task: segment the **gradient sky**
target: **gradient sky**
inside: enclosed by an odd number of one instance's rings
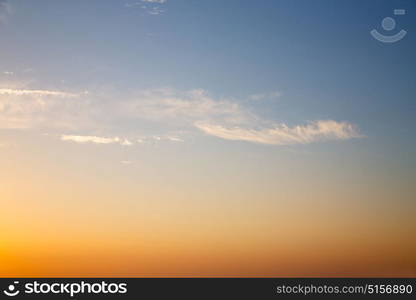
[[[233,0],[116,0],[112,1],[0,0],[0,276],[416,276],[416,202],[415,76],[416,64],[416,5],[414,1],[263,0],[259,1]],[[408,32],[402,41],[389,44],[375,40],[369,33],[373,28],[388,36],[403,29]],[[381,19],[391,16],[396,20],[396,28],[388,33],[381,26]],[[394,16],[393,9],[406,9],[406,15]]]

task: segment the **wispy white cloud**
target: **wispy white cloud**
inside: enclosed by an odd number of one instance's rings
[[[184,136],[170,133],[175,132],[201,132],[224,139],[277,145],[302,144],[325,140],[344,140],[361,136],[355,126],[351,123],[328,120],[313,121],[305,125],[290,126],[262,118],[240,102],[227,98],[216,99],[204,90],[198,89],[183,91],[167,88],[137,91],[133,94],[109,95],[74,93],[37,89],[0,88],[0,128],[35,128],[55,132],[71,130],[88,133],[83,135],[64,135],[61,140],[83,143],[116,144],[127,146],[135,144],[152,144],[159,141],[182,142]],[[163,134],[143,132],[139,124],[143,124],[146,129],[150,123],[159,132],[168,132]],[[106,132],[106,136],[116,136],[112,138],[93,136],[87,132]],[[130,132],[127,139],[122,136],[126,129]],[[132,133],[132,125],[136,131]]]
[[[133,145],[133,143],[126,139],[122,139],[118,137],[105,137],[93,136],[71,135],[62,135],[60,140],[66,141],[70,141],[78,143],[85,143],[106,144],[119,144],[123,146],[128,146]]]
[[[183,142],[185,141],[181,138],[174,136],[169,136],[165,138],[168,140],[174,142]]]
[[[59,91],[43,90],[34,90],[20,89],[0,88],[0,95],[15,95],[20,96],[24,95],[45,96],[67,97],[77,97],[78,95],[76,94]]]
[[[162,141],[179,142],[184,142],[184,139],[181,138],[177,136],[173,136],[168,135],[164,136],[154,136],[150,138],[154,141]],[[147,139],[148,142],[150,140],[147,138],[143,138],[139,140],[143,143],[145,143]]]
[[[347,122],[338,122],[331,120],[319,120],[306,125],[298,125],[293,127],[289,127],[283,123],[270,128],[250,129],[238,127],[227,127],[222,125],[200,122],[194,123],[198,128],[207,134],[229,140],[238,140],[257,143],[277,145],[305,144],[325,140],[344,140],[354,138],[363,137],[358,132],[354,125]]]
[[[105,137],[85,135],[61,135],[61,140],[66,141],[70,141],[78,143],[85,143],[108,144],[119,144],[123,146],[131,146],[135,144],[141,144],[152,143],[161,141],[176,142],[184,142],[184,139],[180,137],[175,135],[153,136],[149,136],[143,137],[136,139],[132,139],[120,137],[116,136],[117,137]]]
[[[143,2],[152,3],[156,3],[163,4],[167,2],[167,0],[140,0]]]
[[[0,128],[13,128],[20,129],[42,127],[46,129],[62,127],[60,128],[74,129],[80,126],[86,126],[85,122],[92,123],[91,114],[88,110],[91,106],[89,101],[84,97],[88,95],[84,93],[77,94],[59,91],[39,89],[5,88],[0,88]]]
[[[153,7],[147,10],[147,13],[151,15],[159,15],[163,13],[165,11],[160,8],[156,6],[154,7]]]
[[[140,8],[150,15],[159,15],[163,13],[164,11],[161,7],[161,5],[163,5],[168,1],[166,0],[141,0],[139,3],[139,1],[128,3],[127,2],[124,6],[127,8],[133,8],[137,7]]]
[[[150,136],[144,137],[137,139],[131,139],[119,137],[107,137],[84,135],[61,135],[60,139],[63,141],[68,141],[78,143],[108,144],[117,144],[123,146],[132,146],[136,144],[153,144],[156,142],[168,141],[169,142],[185,142],[181,137],[166,135],[168,136]]]
[[[148,90],[138,93],[135,99],[121,103],[119,108],[122,115],[129,115],[133,117],[156,120],[175,120],[187,122],[195,120],[200,120],[225,119],[229,122],[236,121],[241,121],[249,117],[249,112],[244,110],[238,103],[227,100],[216,100],[209,96],[205,90],[198,89],[182,92],[166,88],[164,89]]]

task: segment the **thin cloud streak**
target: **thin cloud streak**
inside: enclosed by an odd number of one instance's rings
[[[12,95],[21,96],[25,95],[42,96],[47,96],[68,97],[76,97],[79,95],[77,94],[70,93],[58,91],[44,90],[36,90],[18,89],[0,88],[0,95]]]
[[[207,134],[229,140],[238,140],[256,143],[275,145],[307,144],[318,141],[327,140],[344,140],[361,137],[354,125],[347,122],[338,122],[331,120],[319,120],[306,125],[301,125],[290,127],[284,124],[281,124],[271,128],[252,129],[248,129],[237,127],[226,127],[221,125],[198,122],[194,125]]]
[[[158,5],[163,5],[168,1],[166,0],[141,0],[141,2],[126,3],[124,6],[127,8],[134,8],[139,7],[147,13],[151,15],[159,15],[163,13],[165,11]]]
[[[152,3],[156,3],[163,4],[167,2],[167,0],[140,0],[143,2]]]
[[[85,143],[106,144],[119,144],[125,146],[133,145],[132,144],[129,140],[125,139],[121,139],[118,137],[111,137],[113,138],[106,137],[92,136],[70,135],[62,135],[60,140],[66,141],[70,141],[78,143]]]

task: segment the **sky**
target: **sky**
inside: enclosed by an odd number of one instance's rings
[[[204,276],[277,276],[281,277],[322,276],[416,276],[416,231],[415,212],[416,173],[415,102],[416,4],[412,1],[250,0],[207,1],[185,0],[114,0],[110,1],[0,0],[0,276],[79,277]],[[405,37],[393,43],[380,42],[369,33],[373,30],[389,37],[405,29]],[[382,21],[392,17],[395,27],[388,31]],[[395,14],[394,9],[403,9],[405,13]]]

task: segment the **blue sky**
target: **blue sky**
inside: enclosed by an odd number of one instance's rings
[[[366,137],[350,143],[362,143],[362,147],[373,147],[373,151],[391,153],[402,151],[407,159],[414,150],[413,130],[415,126],[414,115],[415,108],[414,99],[415,40],[412,31],[416,23],[412,17],[413,1],[388,1],[374,5],[373,1],[345,2],[321,1],[153,1],[21,1],[4,1],[1,30],[3,50],[0,54],[3,87],[17,86],[26,89],[67,91],[75,94],[87,93],[90,99],[98,94],[108,100],[96,100],[117,103],[123,98],[161,89],[169,89],[171,96],[202,89],[210,100],[237,104],[256,118],[292,127],[319,120],[332,120],[352,124],[356,131],[350,135]],[[395,8],[406,9],[407,15],[396,16],[397,30],[404,28],[410,33],[401,41],[393,44],[379,43],[368,34],[374,28],[381,31],[381,19],[392,15]],[[120,131],[134,132],[138,127],[155,128],[160,126],[167,131],[186,131],[185,124],[145,124],[140,120],[118,120],[113,124],[102,124]],[[103,130],[104,135],[112,135]]]
[[[156,88],[168,86],[184,90],[202,88],[215,95],[242,98],[248,95],[279,91],[284,95],[280,102],[286,102],[288,119],[292,113],[307,119],[323,117],[366,120],[366,114],[378,109],[385,110],[391,102],[392,92],[401,100],[395,102],[394,110],[400,110],[400,116],[411,108],[413,57],[415,43],[411,33],[400,43],[389,45],[374,43],[367,32],[380,24],[381,18],[392,15],[392,7],[407,7],[408,15],[398,17],[398,27],[410,28],[414,26],[411,1],[388,1],[375,7],[371,1],[350,2],[314,1],[211,1],[207,2],[178,0],[157,4],[143,2],[143,5],[160,7],[164,10],[158,15],[151,15],[139,6],[126,7],[127,1],[94,1],[87,3],[80,1],[12,1],[13,11],[2,29],[3,47],[1,64],[3,69],[15,71],[17,75],[26,69],[36,70],[37,80],[45,82],[53,88],[63,84],[58,80],[68,81],[67,88],[87,89],[91,86],[103,86],[110,85],[129,89]]]
[[[119,98],[146,90],[171,89],[176,93],[200,89],[213,99],[229,99],[265,119],[293,126],[317,120],[346,121],[358,127],[361,134],[373,139],[377,147],[400,145],[407,149],[415,146],[410,138],[414,127],[414,63],[415,41],[411,31],[415,24],[412,17],[413,1],[388,1],[374,5],[373,1],[345,2],[321,1],[136,1],[17,1],[4,1],[1,30],[2,38],[1,67],[4,88],[9,83],[24,85],[29,89],[62,90],[78,92],[113,94]],[[392,15],[394,7],[406,9],[407,15],[397,17],[397,29],[405,28],[410,32],[400,43],[388,44],[378,43],[368,34],[371,29],[380,29],[381,18]],[[260,101],[249,101],[260,96]]]

